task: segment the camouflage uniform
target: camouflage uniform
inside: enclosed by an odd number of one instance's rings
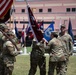
[[[62,42],[63,40],[64,45],[63,43],[65,49],[64,50],[65,55],[66,57],[66,61],[64,62],[65,70],[65,74],[67,70],[67,66],[69,61],[69,56],[72,55],[73,49],[73,45],[71,36],[67,33],[65,32],[63,36],[61,32],[60,31],[58,39],[59,38]],[[63,24],[61,27],[65,27]]]
[[[20,52],[19,51],[15,51],[15,48],[11,41],[10,42],[7,38],[3,45],[3,57],[4,69],[4,74],[2,75],[12,75],[12,72],[14,68],[14,63],[16,60],[15,56],[19,54]],[[8,34],[9,37],[10,39],[10,36]],[[9,34],[11,32],[7,33]],[[12,34],[11,33],[11,35],[12,35]]]
[[[3,75],[4,68],[3,63],[2,53],[3,49],[4,40],[4,36],[2,32],[0,30],[0,75]],[[0,29],[4,31],[4,29],[8,29],[6,28],[7,26],[3,23],[0,24]]]
[[[43,44],[41,43],[36,43],[36,41],[33,41],[32,51],[30,57],[30,67],[29,74],[27,75],[35,75],[37,68],[38,65],[40,70],[40,75],[46,75],[46,62],[44,54],[44,49],[42,48]]]
[[[66,61],[65,56],[63,50],[63,46],[60,40],[58,39],[57,38],[57,34],[54,30],[52,33],[51,31],[51,35],[53,35],[54,37],[53,36],[52,40],[50,40],[48,44],[45,48],[47,51],[48,49],[49,56],[50,54],[49,63],[49,68],[48,75],[54,75],[54,71],[56,67],[57,68],[58,65],[60,65],[59,68],[60,68],[59,73],[61,73],[57,75],[64,75],[64,66],[63,66],[65,59]],[[56,35],[56,38],[55,36]]]
[[[3,46],[4,40],[2,40],[2,37],[3,35],[0,31],[0,75],[3,75],[3,65],[2,54]]]

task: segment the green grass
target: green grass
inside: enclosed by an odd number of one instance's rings
[[[26,47],[27,51],[27,53],[31,52],[32,48],[31,50],[31,47]],[[24,48],[21,49],[24,51]]]
[[[31,47],[27,47],[27,53],[31,52],[32,48],[31,50]]]
[[[17,56],[16,59],[17,59],[15,63],[14,68],[13,75],[28,75],[28,74],[30,67],[30,56],[28,55],[20,55],[22,56]],[[68,68],[67,75],[76,75],[76,56],[72,56],[71,58],[70,56],[70,62],[69,60]],[[47,62],[46,66],[46,70],[48,73],[48,56],[46,56],[46,64]],[[41,75],[39,73],[39,69],[37,69],[36,75]],[[47,74],[46,73],[46,75],[47,75]]]

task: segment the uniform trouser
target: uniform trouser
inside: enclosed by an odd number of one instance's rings
[[[31,58],[30,61],[30,67],[29,74],[27,75],[35,75],[35,74],[37,70],[37,66],[39,66],[40,71],[40,75],[46,75],[46,62],[45,57],[43,57],[39,59],[35,58],[37,59]]]
[[[57,74],[55,75],[65,75],[65,68],[64,61],[57,62],[53,62],[49,61],[49,66],[48,75],[54,75],[54,71],[56,68],[56,72]]]
[[[5,64],[4,69],[4,75],[12,75],[12,74],[14,67],[15,66],[8,66],[8,68]]]
[[[67,72],[68,65],[69,61],[69,58],[66,58],[68,59],[64,62],[65,66],[65,71]]]
[[[4,71],[4,68],[3,61],[4,60],[0,59],[0,75],[3,75]]]
[[[64,68],[64,74],[62,75],[66,75],[67,70],[69,61],[69,59],[65,60],[67,61],[63,61],[62,65]],[[60,75],[59,72],[60,65],[58,63],[57,70],[57,75]]]

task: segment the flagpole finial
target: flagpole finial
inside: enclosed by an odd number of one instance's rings
[[[64,23],[65,24],[67,20],[65,18]]]
[[[28,5],[28,4],[27,0],[25,0],[27,7]]]

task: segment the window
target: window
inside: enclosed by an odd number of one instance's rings
[[[32,12],[35,13],[36,13],[36,8],[31,8]]]
[[[72,12],[75,12],[76,10],[76,8],[72,8]]]
[[[39,9],[39,12],[43,12],[43,9]]]
[[[25,13],[25,9],[22,9],[22,13]]]
[[[48,12],[52,12],[52,9],[50,8],[48,8]]]
[[[70,12],[70,8],[66,8],[66,12]]]

